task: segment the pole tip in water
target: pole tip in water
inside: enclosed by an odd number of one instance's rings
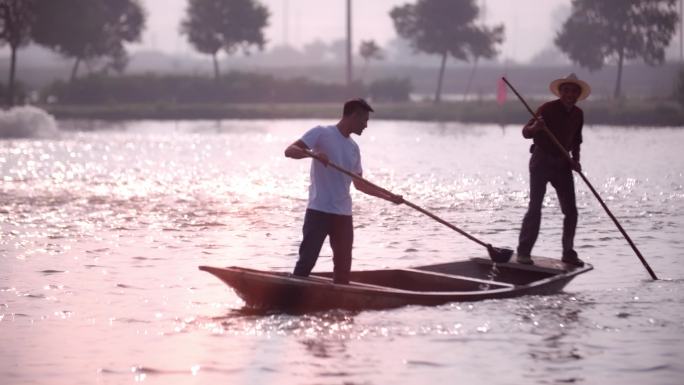
[[[488,245],[487,250],[488,248],[489,255],[492,261],[496,263],[507,263],[511,258],[513,254],[513,250],[506,248],[498,248]]]

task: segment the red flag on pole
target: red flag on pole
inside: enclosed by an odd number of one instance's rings
[[[497,96],[496,100],[499,105],[503,105],[505,103],[507,94],[507,90],[506,85],[502,78],[499,78],[497,82]]]

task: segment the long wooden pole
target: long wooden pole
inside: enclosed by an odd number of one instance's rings
[[[611,218],[617,227],[634,251],[654,281],[657,277],[647,262],[616,218],[612,213],[589,181],[581,171],[575,170],[581,177],[590,190],[597,199],[610,218]],[[572,161],[571,157],[562,145],[544,124],[543,130],[558,148],[568,161]],[[532,116],[537,120],[537,116],[509,81],[504,77],[501,78],[510,88],[524,105]]]

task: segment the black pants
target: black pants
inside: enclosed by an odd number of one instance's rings
[[[296,264],[293,274],[300,276],[308,276],[315,265],[326,236],[330,236],[330,244],[333,252],[334,274],[334,283],[349,283],[349,276],[351,269],[353,234],[353,225],[352,216],[332,214],[310,209],[306,209],[303,230],[303,239],[299,249],[299,258]]]
[[[547,183],[551,183],[556,191],[561,210],[564,215],[562,241],[563,257],[572,257],[577,255],[574,249],[574,238],[577,224],[578,216],[572,171],[566,162],[547,162],[533,157],[530,163],[530,199],[527,212],[524,217],[520,233],[517,251],[519,255],[525,255],[529,256],[538,236],[541,222],[541,211]]]

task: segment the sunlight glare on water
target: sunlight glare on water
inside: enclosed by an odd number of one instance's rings
[[[684,161],[678,145],[684,141],[682,129],[585,127],[582,159],[585,172],[662,280],[651,282],[637,258],[580,179],[576,178],[580,219],[576,242],[581,257],[594,265],[595,270],[574,280],[560,295],[362,312],[334,311],[295,315],[247,310],[235,293],[214,277],[197,270],[197,265],[231,265],[290,272],[296,259],[307,195],[309,160],[289,160],[282,155],[285,147],[319,122],[304,120],[268,121],[142,121],[123,123],[60,121],[58,135],[9,137],[0,141],[0,226],[0,340],[3,346],[0,373],[3,384],[160,383],[387,384],[444,383],[676,383],[683,373],[684,285],[682,270],[684,207]],[[514,248],[527,201],[527,142],[520,135],[520,127],[385,121],[372,121],[363,136],[355,138],[361,148],[365,176],[494,245]],[[354,269],[400,268],[484,256],[483,248],[418,212],[353,192],[355,233]],[[536,255],[559,258],[562,218],[553,189],[548,190]],[[315,271],[332,270],[331,249],[325,245]]]

